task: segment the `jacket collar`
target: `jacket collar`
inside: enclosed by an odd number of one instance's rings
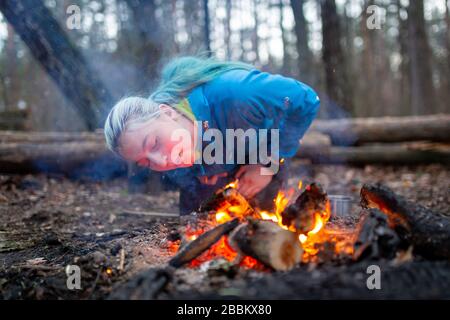
[[[202,139],[204,131],[208,129],[211,124],[211,112],[209,104],[203,92],[203,86],[201,85],[192,90],[188,95],[187,98],[196,121],[201,122],[201,126],[198,126],[197,136],[198,146],[202,146],[201,148],[195,152],[203,152],[203,140]],[[205,168],[203,164],[196,164],[195,167],[200,175],[205,175],[206,173]]]
[[[209,104],[203,92],[203,85],[200,85],[192,90],[187,97],[192,110],[197,121],[202,121],[203,130],[207,129],[211,123],[211,112]]]

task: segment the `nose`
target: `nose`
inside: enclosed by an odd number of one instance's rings
[[[151,163],[156,165],[160,167],[165,167],[167,164],[167,157],[159,152],[153,152],[147,154],[147,158]]]

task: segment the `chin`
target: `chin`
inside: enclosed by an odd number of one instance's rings
[[[192,165],[192,163],[182,163],[178,165],[175,167],[180,168],[191,167]]]

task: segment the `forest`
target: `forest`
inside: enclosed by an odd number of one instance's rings
[[[88,114],[81,112],[84,104],[94,105],[105,113],[118,98],[134,94],[148,95],[156,85],[161,66],[171,57],[183,55],[210,54],[220,59],[240,60],[251,63],[260,69],[293,77],[317,89],[322,100],[321,118],[423,115],[449,112],[450,24],[448,0],[409,1],[405,0],[335,0],[326,1],[304,0],[188,0],[159,1],[155,0],[53,0],[43,1],[20,0],[13,3],[37,6],[35,11],[22,13],[39,22],[33,26],[40,33],[32,39],[20,40],[27,29],[14,28],[0,13],[0,110],[13,112],[15,119],[23,115],[27,120],[16,123],[37,131],[79,131],[90,127]],[[60,27],[59,33],[52,36],[56,46],[71,46],[72,55],[56,57],[56,53],[40,54],[37,37],[45,37],[56,22]],[[49,70],[42,66],[54,60],[66,65],[75,63],[86,66],[77,70]],[[74,84],[64,84],[56,80],[66,72],[73,72]],[[7,1],[2,1],[2,11],[13,10]],[[34,17],[39,9],[49,14]],[[63,86],[78,88],[75,94]],[[92,91],[83,98],[80,91]],[[90,88],[83,90],[83,83]]]
[[[296,299],[381,299],[450,299],[450,17],[450,0],[0,0],[0,300],[123,299],[175,300],[174,304],[156,304],[144,311],[161,309],[169,316],[175,314],[176,301],[228,299],[279,300],[300,315]],[[262,164],[188,163],[187,167],[166,157],[176,155],[178,160],[195,148],[182,146],[181,151],[166,137],[181,128],[191,134],[214,126],[218,118],[238,129],[262,118],[264,124],[275,123],[266,113],[272,106],[252,110],[252,103],[238,104],[255,95],[271,98],[288,120],[279,125],[287,155],[275,161],[280,170],[274,174],[262,175],[270,169]],[[228,81],[217,90],[232,102],[209,109],[209,97],[197,100],[179,99],[196,87],[177,91],[178,81],[166,94],[183,92],[176,99],[159,102],[150,96],[163,78],[163,66],[179,56],[211,57],[222,61],[241,61],[253,65],[251,72],[242,68],[238,72],[285,75],[283,84],[300,84],[301,104],[320,108],[318,114],[290,112],[291,99],[276,80],[257,92]],[[134,97],[136,114],[112,107],[124,97]],[[105,120],[112,109],[122,114]],[[347,307],[346,314],[359,314]],[[167,165],[152,167],[160,160]]]

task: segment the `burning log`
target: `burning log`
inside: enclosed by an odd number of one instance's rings
[[[216,227],[212,229],[207,231],[199,236],[194,240],[182,247],[176,255],[169,261],[169,265],[177,268],[189,262],[197,257],[209,248],[215,243],[223,236],[227,234],[237,227],[240,221],[237,218],[232,220],[225,223],[221,224]]]
[[[326,220],[329,218],[330,206],[328,198],[326,193],[320,185],[316,183],[312,183],[306,187],[304,192],[297,198],[293,204],[286,208],[281,214],[282,220],[282,224],[286,226],[291,230],[295,230],[296,232],[305,234],[313,229],[317,219],[316,215],[318,214]]]
[[[361,204],[367,208],[377,208],[387,215],[389,226],[396,230],[401,239],[413,245],[416,251],[425,257],[437,259],[450,259],[450,219],[442,214],[434,212],[420,205],[411,203],[381,184],[365,184],[361,190]]]
[[[225,210],[231,213],[238,213],[240,217],[260,217],[247,201],[239,192],[235,187],[235,183],[231,183],[220,189],[215,193],[206,201],[200,205],[199,212],[216,211],[221,212],[219,211]]]
[[[399,239],[395,231],[389,228],[386,215],[381,212],[377,209],[369,209],[363,212],[362,216],[358,224],[356,238],[354,244],[353,260],[359,260],[366,257],[372,258],[379,258],[381,257],[390,258],[394,257],[399,244]]]
[[[248,223],[242,224],[231,233],[229,240],[232,247],[242,256],[247,255],[256,259],[268,266],[276,270],[286,271],[291,269],[302,260],[303,249],[296,234],[280,227],[275,223],[271,221],[249,219]]]

